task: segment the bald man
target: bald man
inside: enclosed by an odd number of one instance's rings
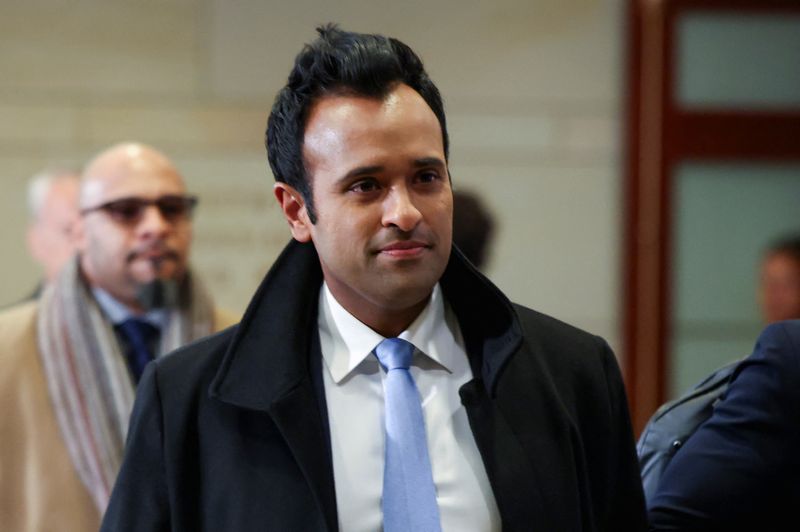
[[[188,267],[192,213],[197,199],[188,195],[181,174],[165,156],[148,146],[132,143],[113,146],[93,159],[83,173],[79,193],[79,215],[73,230],[78,254],[66,264],[38,301],[17,306],[0,314],[0,437],[0,521],[5,529],[20,532],[97,530],[120,464],[135,387],[145,365],[155,357],[234,323],[236,318],[214,308],[207,293]]]

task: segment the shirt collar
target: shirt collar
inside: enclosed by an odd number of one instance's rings
[[[101,288],[94,286],[90,288],[94,297],[103,312],[113,325],[117,325],[131,318],[141,319],[162,330],[166,324],[168,317],[168,312],[164,309],[157,309],[149,311],[143,315],[138,315],[131,311],[128,307]]]
[[[374,364],[377,368],[377,360],[370,356],[375,347],[385,338],[354,317],[339,304],[324,282],[319,297],[319,309],[318,324],[322,347],[322,355],[334,382],[338,384],[363,363]],[[420,354],[429,359],[437,366],[451,371],[453,358],[456,354],[453,346],[456,341],[457,327],[454,315],[446,307],[438,282],[434,287],[429,302],[414,321],[399,337],[412,343],[417,349],[415,357]]]

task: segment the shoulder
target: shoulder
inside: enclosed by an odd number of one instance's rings
[[[797,414],[800,409],[800,384],[799,359],[800,321],[775,323],[764,329],[757,342],[754,352],[737,366],[724,397],[714,406],[711,415],[688,439],[667,465],[650,504],[650,518],[655,530],[702,529],[768,530],[778,529],[770,519],[792,519],[793,504],[800,496],[796,481],[800,464],[796,450],[800,444],[800,426],[797,422]]]
[[[580,344],[586,342],[593,343],[597,341],[598,337],[577,327],[550,316],[516,303],[511,303],[518,316],[525,330],[525,332],[551,339],[555,341],[569,343],[576,342]]]
[[[755,352],[770,353],[783,352],[787,356],[795,359],[800,358],[800,320],[791,320],[774,323],[766,327],[759,337],[756,346]]]
[[[38,355],[37,328],[38,304],[35,300],[23,303],[0,312],[0,394],[7,393],[11,390],[22,390],[31,376],[40,376],[41,368]]]
[[[37,301],[29,301],[9,308],[0,312],[0,360],[5,361],[18,355],[21,347],[26,345],[35,346],[36,336],[36,324],[39,306]]]
[[[234,325],[216,333],[190,343],[158,359],[154,364],[154,370],[157,383],[165,383],[165,389],[171,392],[187,392],[191,389],[201,393],[205,394],[219,367],[238,326]]]
[[[777,384],[784,382],[788,387],[800,389],[797,385],[800,380],[800,319],[775,323],[768,326],[763,330],[756,343],[753,353],[740,364],[734,375],[733,382],[740,380],[743,374],[755,374],[769,381],[773,381]]]
[[[0,336],[5,337],[8,333],[21,328],[35,321],[38,309],[38,301],[33,300],[18,304],[0,311]]]
[[[751,419],[762,418],[777,421],[795,419],[795,413],[800,406],[800,320],[773,323],[765,328],[757,340],[753,353],[742,361],[735,369],[723,401],[715,411],[715,417],[720,417],[724,414],[728,414],[731,422],[744,417]],[[796,431],[799,438],[800,431]]]
[[[524,340],[548,358],[554,357],[565,363],[592,360],[606,363],[609,356],[614,357],[604,339],[600,337],[542,313],[517,304],[513,304],[521,326]]]
[[[213,329],[215,333],[236,324],[241,320],[241,315],[224,308],[214,307],[213,324]]]
[[[519,305],[514,305],[522,328],[523,346],[518,355],[531,358],[531,363],[543,372],[543,377],[552,384],[565,405],[587,412],[594,412],[591,416],[597,417],[596,409],[602,409],[606,407],[616,408],[624,401],[623,382],[616,357],[604,339],[554,318]]]

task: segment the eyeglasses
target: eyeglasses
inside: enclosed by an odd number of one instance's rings
[[[82,209],[80,214],[85,215],[97,211],[104,211],[116,222],[126,225],[133,225],[139,222],[148,206],[153,205],[158,209],[162,217],[169,222],[176,222],[190,217],[199,199],[193,196],[167,195],[154,199],[148,199],[136,197],[128,197],[115,200],[93,207]]]

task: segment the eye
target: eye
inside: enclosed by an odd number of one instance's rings
[[[170,220],[176,220],[183,217],[188,217],[195,203],[193,198],[177,196],[165,196],[156,201],[156,204],[164,217]]]
[[[426,170],[419,173],[417,177],[418,182],[423,183],[432,183],[439,180],[440,176],[438,172],[431,170]]]
[[[377,191],[379,187],[378,183],[373,179],[362,179],[352,184],[347,190],[358,193],[368,193]]]
[[[145,207],[145,205],[142,201],[132,198],[130,199],[124,199],[108,203],[104,207],[111,216],[119,221],[126,223],[131,223],[138,219]]]

